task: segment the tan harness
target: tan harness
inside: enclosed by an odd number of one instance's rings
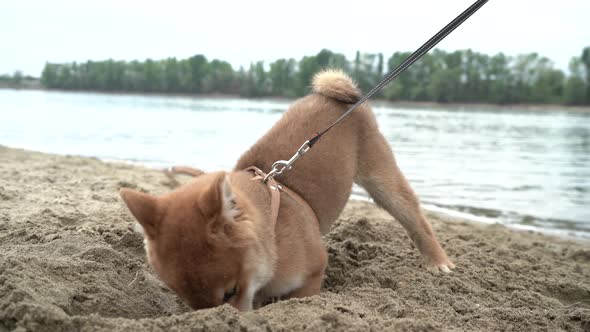
[[[271,219],[275,227],[278,217],[280,205],[281,191],[287,194],[306,210],[309,215],[313,217],[319,228],[319,221],[315,213],[311,207],[300,195],[283,185],[279,183],[272,177],[265,182],[263,181],[268,175],[254,165],[244,170],[253,172],[256,175],[250,180],[259,180],[269,188],[271,195]]]

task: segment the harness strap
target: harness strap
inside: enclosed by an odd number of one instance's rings
[[[269,189],[271,194],[271,206],[270,211],[271,221],[275,227],[278,217],[279,210],[280,204],[280,196],[279,185],[276,180],[271,179],[265,183]],[[262,181],[266,175],[266,174],[256,167],[252,166],[245,169],[246,171],[250,171],[254,172],[255,176],[251,179],[252,181],[261,180]]]
[[[256,175],[250,180],[259,180],[265,184],[269,189],[271,193],[271,219],[274,227],[276,226],[280,205],[280,200],[281,192],[285,193],[289,196],[305,209],[308,215],[312,217],[319,227],[319,221],[315,213],[311,207],[300,195],[283,185],[277,182],[274,178],[269,178],[265,183],[264,180],[268,175],[254,165],[245,169],[247,171],[251,171]]]

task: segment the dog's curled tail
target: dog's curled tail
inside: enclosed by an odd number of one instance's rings
[[[361,92],[351,78],[341,70],[335,69],[328,69],[315,74],[312,83],[313,92],[320,94],[327,97],[332,98],[344,103],[353,104],[357,102],[361,97]]]

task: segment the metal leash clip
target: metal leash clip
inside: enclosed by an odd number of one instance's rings
[[[309,139],[300,147],[297,151],[288,161],[282,160],[277,161],[273,163],[271,171],[264,177],[263,182],[266,183],[270,179],[274,178],[275,175],[280,175],[285,171],[291,169],[293,164],[298,158],[302,156],[311,148]]]

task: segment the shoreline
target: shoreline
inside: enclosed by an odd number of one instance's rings
[[[499,224],[485,225],[425,211],[442,245],[457,267],[451,274],[433,275],[425,270],[420,257],[402,227],[385,212],[371,203],[350,201],[324,240],[329,256],[329,264],[321,294],[312,297],[281,301],[250,312],[241,313],[228,306],[192,312],[169,290],[162,284],[146,262],[142,236],[133,229],[134,222],[118,195],[119,188],[126,187],[156,194],[169,191],[173,184],[161,171],[122,163],[103,162],[95,158],[55,155],[0,146],[0,308],[0,330],[49,330],[126,331],[198,329],[204,331],[262,330],[317,331],[337,330],[358,331],[376,330],[422,332],[427,331],[487,331],[510,330],[534,331],[545,330],[587,331],[590,327],[590,243],[523,231],[515,231]],[[179,181],[188,181],[190,177],[179,177]]]
[[[590,113],[590,105],[576,106],[578,105],[550,104],[508,104],[470,103],[443,103],[424,101],[392,101],[381,99],[374,99],[369,101],[376,107],[382,107],[420,109],[444,109],[459,110],[472,108],[476,108],[486,110],[508,110],[531,111],[564,111],[573,112]],[[291,102],[297,98],[291,98],[275,96],[259,97],[244,97],[239,95],[221,94],[201,94],[179,93],[147,92],[114,91],[82,90],[49,89],[41,87],[24,87],[16,88],[0,86],[0,90],[33,91],[52,92],[82,94],[91,94],[123,96],[162,97],[197,99],[235,99],[264,101]]]
[[[434,216],[438,219],[444,218],[473,223],[481,225],[500,225],[516,232],[529,232],[562,239],[576,241],[582,244],[586,244],[590,246],[590,234],[586,234],[573,231],[558,229],[549,229],[538,227],[532,225],[512,224],[503,223],[488,217],[471,214],[469,213],[442,207],[435,204],[431,204],[421,203],[422,210],[428,215]],[[352,194],[349,201],[355,201],[366,202],[374,204],[370,197],[357,194]]]
[[[552,236],[568,240],[587,242],[590,246],[590,233],[568,229],[550,228],[544,228],[535,226],[516,223],[506,223],[486,216],[478,215],[446,207],[440,206],[435,203],[427,203],[421,202],[422,209],[429,214],[438,216],[444,218],[450,218],[473,223],[485,225],[501,225],[515,231],[529,232],[533,232],[549,236]],[[113,159],[104,159],[94,156],[90,156],[63,154],[31,150],[21,147],[11,147],[0,144],[0,149],[5,148],[30,152],[48,154],[59,156],[86,158],[98,160],[105,163],[123,164],[135,167],[146,168],[158,172],[162,170],[162,166],[151,165],[136,161]],[[355,201],[366,202],[374,204],[372,200],[368,195],[357,192],[353,191],[348,201]],[[543,220],[541,217],[530,216],[536,220]],[[364,189],[356,188],[361,190],[364,193]],[[501,213],[504,211],[496,210]]]

